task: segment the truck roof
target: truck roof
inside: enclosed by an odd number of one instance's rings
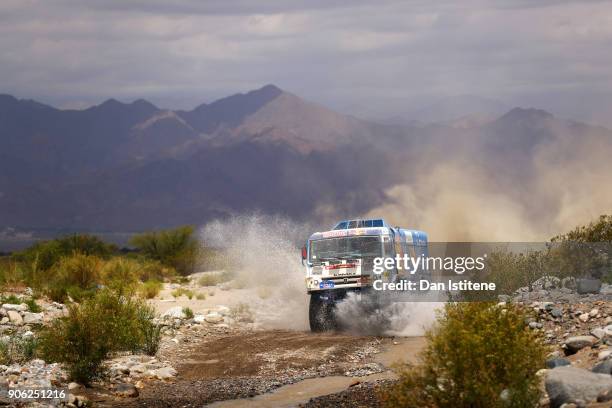
[[[392,230],[397,232],[400,231],[411,236],[417,242],[427,241],[427,234],[423,231],[400,228],[401,227],[393,227],[383,219],[361,219],[359,220],[347,220],[341,221],[334,226],[334,228],[328,231],[315,232],[310,236],[309,240],[338,237],[364,235],[377,235],[388,234]]]

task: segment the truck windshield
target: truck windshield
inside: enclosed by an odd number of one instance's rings
[[[353,258],[376,257],[382,255],[382,246],[380,236],[360,236],[356,237],[348,237],[330,238],[311,241],[310,246],[310,257],[312,262],[318,262],[328,260]]]

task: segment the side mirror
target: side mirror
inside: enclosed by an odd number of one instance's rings
[[[304,264],[304,262],[307,258],[307,250],[306,246],[303,246],[301,250],[301,254],[302,264]]]

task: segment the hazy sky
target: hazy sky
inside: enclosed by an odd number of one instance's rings
[[[334,108],[367,116],[391,116],[409,111],[444,97],[468,94],[498,99],[511,105],[538,106],[562,115],[586,119],[612,117],[612,2],[562,1],[374,1],[298,0],[294,1],[168,0],[71,1],[67,0],[1,0],[0,5],[0,91],[65,107],[85,106],[113,97],[126,101],[144,97],[162,107],[187,108],[233,93],[246,91],[269,83]]]

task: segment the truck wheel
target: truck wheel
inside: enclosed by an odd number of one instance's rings
[[[315,332],[330,331],[335,329],[336,325],[334,313],[334,303],[325,299],[321,299],[320,295],[316,293],[313,293],[310,298],[309,311],[309,322],[311,331]]]

